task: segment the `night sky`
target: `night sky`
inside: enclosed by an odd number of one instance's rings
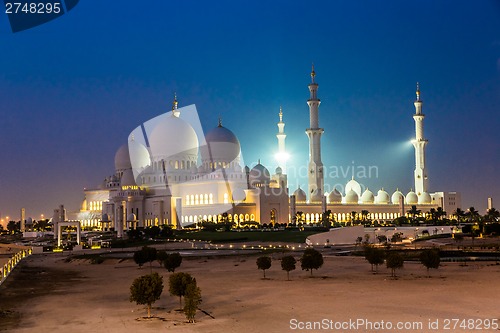
[[[279,106],[283,105],[287,149],[291,155],[289,168],[308,164],[308,141],[304,131],[309,126],[307,101],[311,67],[314,61],[319,86],[320,124],[325,130],[322,140],[323,161],[326,168],[378,167],[378,175],[358,180],[374,192],[383,187],[391,194],[397,187],[406,194],[413,186],[414,150],[409,141],[414,134],[413,105],[416,81],[420,82],[425,118],[425,136],[428,140],[427,161],[430,191],[461,191],[463,209],[473,206],[484,214],[487,197],[493,197],[496,207],[500,207],[500,122],[500,1],[312,1],[107,1],[85,0],[60,18],[26,31],[12,34],[6,14],[0,13],[0,205],[1,216],[19,217],[19,209],[25,206],[28,216],[38,219],[43,212],[47,218],[60,203],[70,210],[79,209],[85,187],[94,187],[114,171],[114,154],[132,130],[142,122],[169,110],[176,91],[180,106],[196,104],[205,131],[215,126],[220,115],[225,126],[235,132],[241,143],[245,164],[252,166],[260,159],[273,172],[276,166],[273,156],[277,149],[276,137]],[[290,190],[308,184],[304,176],[290,179]],[[351,177],[350,173],[344,177],[324,180],[329,184],[345,184]]]

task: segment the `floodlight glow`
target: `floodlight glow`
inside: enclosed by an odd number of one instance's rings
[[[287,153],[285,152],[275,153],[275,159],[279,162],[285,162],[289,159],[290,155]]]

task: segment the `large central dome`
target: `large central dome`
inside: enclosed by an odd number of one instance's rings
[[[164,160],[183,159],[186,157],[190,157],[197,156],[198,152],[198,138],[193,128],[185,121],[177,117],[172,115],[158,123],[149,136],[149,142],[154,161],[155,160],[166,159]]]

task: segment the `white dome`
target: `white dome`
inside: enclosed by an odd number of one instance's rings
[[[359,183],[353,178],[346,184],[345,191],[346,195],[351,190],[352,190],[357,193],[358,199],[361,195],[361,187]]]
[[[418,197],[416,193],[411,190],[406,196],[406,203],[410,205],[414,205],[418,203]]]
[[[163,159],[167,161],[186,158],[196,158],[198,153],[198,138],[193,128],[185,121],[173,115],[165,118],[152,130],[149,136],[149,143],[153,157],[153,160],[158,160]]]
[[[403,199],[403,203],[404,201],[404,196],[402,192],[401,192],[397,189],[392,195],[391,200],[393,204],[399,204],[401,196]]]
[[[224,162],[229,163],[237,159],[240,153],[240,145],[239,141],[233,132],[219,124],[219,125],[208,132],[205,136],[206,146],[201,147],[202,160],[208,162],[212,161],[215,162]]]
[[[367,188],[363,193],[361,197],[361,202],[364,203],[373,203],[374,201],[374,196],[372,192]]]
[[[127,144],[123,144],[117,151],[115,155],[115,170],[123,170],[131,168],[130,158],[128,146]]]
[[[275,170],[275,174],[280,175],[282,174],[282,168],[278,166]]]
[[[150,165],[151,163],[150,155],[148,149],[142,144],[134,140],[131,140],[128,145],[130,159],[130,163],[133,169],[138,173],[140,172]]]
[[[251,186],[255,186],[259,184],[261,185],[268,184],[270,181],[270,174],[267,168],[263,166],[263,165],[259,163],[250,170],[249,175],[249,181]]]
[[[421,204],[430,204],[432,200],[431,197],[428,192],[424,192],[419,196],[418,197],[418,203]]]
[[[376,200],[378,204],[388,204],[390,201],[389,194],[384,190],[382,189],[378,191]]]
[[[341,194],[337,189],[333,189],[329,194],[328,197],[329,202],[332,203],[341,203],[342,199],[342,195]]]
[[[351,189],[351,190],[348,191],[345,197],[345,203],[352,204],[357,204],[359,200],[359,196],[358,195],[355,191]]]
[[[232,193],[232,197],[233,201],[237,202],[240,201],[244,201],[246,198],[246,194],[244,190],[240,188],[235,188]]]
[[[294,193],[294,194],[296,198],[296,202],[306,202],[306,193],[299,187]]]

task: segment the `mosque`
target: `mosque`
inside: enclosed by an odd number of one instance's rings
[[[308,100],[310,122],[306,132],[309,142],[308,184],[307,193],[299,187],[293,193],[289,193],[286,169],[285,125],[280,107],[277,139],[278,143],[278,165],[273,174],[260,162],[251,169],[244,164],[239,140],[234,133],[223,125],[220,119],[217,126],[204,135],[195,105],[179,108],[176,96],[171,111],[146,121],[131,132],[127,143],[119,148],[115,156],[115,172],[95,188],[83,190],[85,195],[78,217],[83,227],[106,230],[116,230],[119,238],[130,228],[167,224],[175,228],[180,228],[203,221],[229,221],[241,226],[253,222],[269,224],[295,222],[297,217],[307,223],[320,222],[322,213],[330,210],[335,221],[347,222],[354,218],[361,220],[368,219],[387,222],[406,214],[413,204],[423,212],[440,207],[451,214],[460,204],[460,194],[456,192],[428,192],[428,179],[425,157],[425,149],[428,142],[424,137],[424,117],[418,83],[414,105],[415,137],[412,141],[415,151],[414,191],[410,190],[406,195],[397,189],[391,195],[382,188],[375,194],[366,188],[362,192],[362,186],[353,178],[347,182],[344,193],[334,188],[330,193],[325,193],[325,178],[321,154],[321,137],[324,132],[319,123],[319,112],[320,100],[317,95],[318,85],[313,65],[309,87],[310,96]]]

